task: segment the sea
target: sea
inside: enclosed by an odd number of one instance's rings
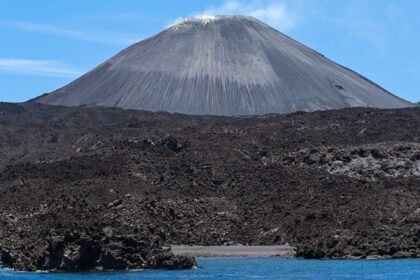
[[[0,280],[83,280],[87,279],[92,280],[114,280],[119,279],[123,280],[152,279],[230,279],[291,279],[295,280],[300,279],[378,279],[400,280],[409,279],[420,279],[420,260],[416,259],[396,260],[306,260],[278,258],[274,257],[268,258],[257,258],[246,257],[242,258],[201,258],[197,259],[199,268],[191,270],[176,271],[160,270],[120,272],[82,273],[62,274],[64,273],[34,273],[16,272],[9,270],[0,268]]]

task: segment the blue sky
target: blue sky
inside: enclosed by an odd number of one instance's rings
[[[0,101],[21,102],[61,87],[131,44],[155,34],[177,20],[190,16],[205,14],[242,14],[255,16],[299,41],[320,52],[329,58],[354,70],[374,81],[394,93],[410,101],[420,101],[420,93],[418,85],[420,79],[420,0],[350,0],[346,1],[336,0],[222,0],[218,1],[200,0],[76,0],[66,1],[44,0],[0,0]]]

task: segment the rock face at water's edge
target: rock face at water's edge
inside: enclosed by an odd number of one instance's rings
[[[288,113],[298,111],[310,111],[351,107],[395,108],[410,107],[411,104],[391,94],[379,86],[351,70],[337,64],[315,51],[303,45],[252,17],[236,16],[214,16],[193,18],[180,22],[152,37],[131,46],[66,86],[51,93],[35,99],[36,102],[55,105],[77,106],[82,105],[116,107],[154,111],[165,111],[201,115],[257,115],[271,113]]]
[[[142,238],[137,235],[112,235],[112,229],[107,227],[104,232],[99,229],[95,230],[82,231],[78,230],[68,230],[61,234],[57,232],[52,231],[38,240],[34,237],[31,242],[28,239],[16,237],[12,242],[14,246],[7,248],[0,248],[0,259],[4,265],[19,271],[60,271],[67,272],[97,270],[116,270],[139,269],[190,269],[196,266],[195,260],[192,258],[173,255],[169,249],[160,247],[158,243]]]

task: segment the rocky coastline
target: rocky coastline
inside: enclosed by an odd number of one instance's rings
[[[302,258],[420,258],[420,147],[420,108],[381,110],[362,108],[284,115],[232,118],[155,113],[108,108],[71,108],[33,104],[4,104],[0,106],[0,259],[6,267],[25,271],[64,271],[150,269],[158,268],[179,269],[195,267],[194,259],[173,255],[168,248],[172,245],[189,245],[214,246],[228,244],[259,245],[283,245],[287,243],[296,248],[296,256]]]
[[[95,271],[117,271],[135,269],[190,269],[196,266],[194,258],[180,256],[176,256],[171,252],[169,248],[163,248],[157,244],[141,238],[135,235],[114,236],[109,228],[107,233],[95,230],[90,232],[68,231],[62,235],[55,232],[51,232],[47,235],[42,237],[39,242],[31,240],[33,242],[22,242],[22,240],[14,240],[13,245],[9,247],[3,244],[4,247],[0,248],[0,259],[5,266],[18,271],[37,271],[60,272]]]

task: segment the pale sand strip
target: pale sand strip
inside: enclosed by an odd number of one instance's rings
[[[240,245],[230,246],[198,246],[176,245],[171,245],[172,252],[176,255],[180,255],[192,257],[244,257],[248,256],[267,257],[274,256],[289,257],[293,257],[295,254],[295,248],[288,245],[264,246],[244,246]]]

